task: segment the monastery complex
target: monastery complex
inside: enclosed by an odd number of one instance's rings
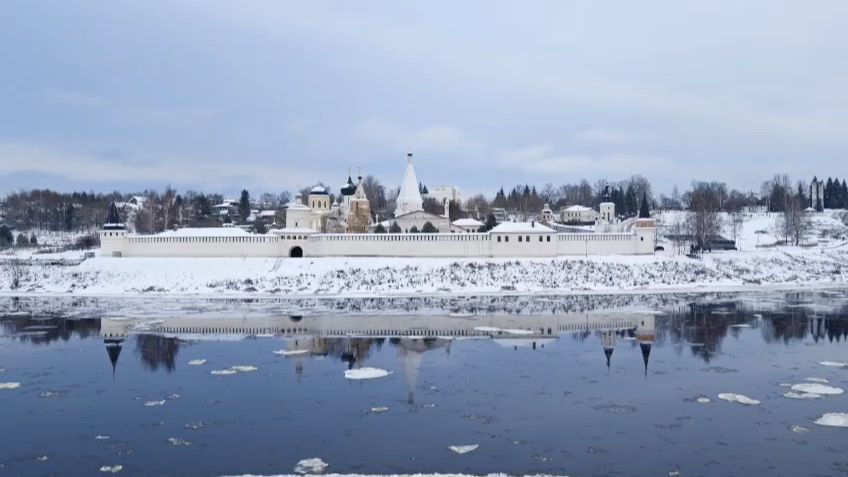
[[[645,255],[654,253],[656,227],[644,203],[639,216],[622,220],[617,219],[614,204],[606,192],[598,212],[586,207],[572,211],[581,218],[594,218],[594,225],[568,226],[555,222],[553,213],[547,205],[540,212],[540,221],[520,222],[502,222],[487,232],[477,232],[483,224],[471,218],[450,221],[446,199],[444,216],[425,212],[411,153],[409,153],[394,217],[380,224],[388,231],[391,227],[396,233],[375,233],[376,224],[372,223],[370,204],[363,187],[361,175],[356,185],[350,176],[334,204],[324,187],[315,187],[310,192],[305,205],[300,194],[287,207],[285,228],[271,230],[266,234],[253,234],[239,228],[185,228],[153,235],[138,235],[129,233],[115,205],[111,205],[106,223],[100,232],[101,255],[105,257],[293,257],[461,257],[465,258],[514,257],[552,257],[570,255],[596,255],[600,254]],[[346,233],[323,233],[329,220]],[[429,223],[438,233],[419,233]]]

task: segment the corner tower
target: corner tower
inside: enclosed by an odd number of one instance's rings
[[[127,233],[126,226],[121,218],[114,200],[110,205],[105,223],[99,232],[101,247],[101,257],[120,257],[124,250],[124,245]]]

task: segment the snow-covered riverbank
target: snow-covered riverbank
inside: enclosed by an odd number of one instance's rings
[[[403,259],[367,258],[277,259],[100,258],[90,259],[77,266],[35,265],[0,269],[0,294],[138,295],[142,294],[266,296],[365,296],[397,294],[462,294],[511,292],[524,293],[608,293],[654,291],[696,291],[750,289],[778,286],[816,287],[848,285],[848,249],[812,250],[787,248],[779,250],[706,254],[703,259],[667,255],[647,256],[566,257],[553,259]],[[19,288],[11,287],[13,274],[18,274]]]

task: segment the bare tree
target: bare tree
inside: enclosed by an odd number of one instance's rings
[[[711,184],[704,182],[693,182],[687,218],[687,229],[698,247],[702,250],[708,248],[712,237],[718,234],[721,229],[721,222],[719,216],[719,206],[718,195]]]
[[[727,225],[730,230],[731,236],[734,241],[739,249],[741,249],[741,244],[737,242],[739,242],[739,235],[742,229],[744,222],[744,217],[740,211],[736,209],[736,211],[730,213]]]
[[[166,189],[160,200],[159,207],[161,215],[162,229],[165,230],[172,228],[176,214],[176,192],[169,184]]]
[[[464,207],[465,211],[473,215],[477,218],[485,217],[488,215],[490,208],[489,202],[483,194],[477,194],[467,199]]]

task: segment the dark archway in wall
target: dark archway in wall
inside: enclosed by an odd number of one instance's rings
[[[303,256],[303,251],[301,247],[297,246],[294,246],[290,251],[290,257],[293,258],[302,258]]]

